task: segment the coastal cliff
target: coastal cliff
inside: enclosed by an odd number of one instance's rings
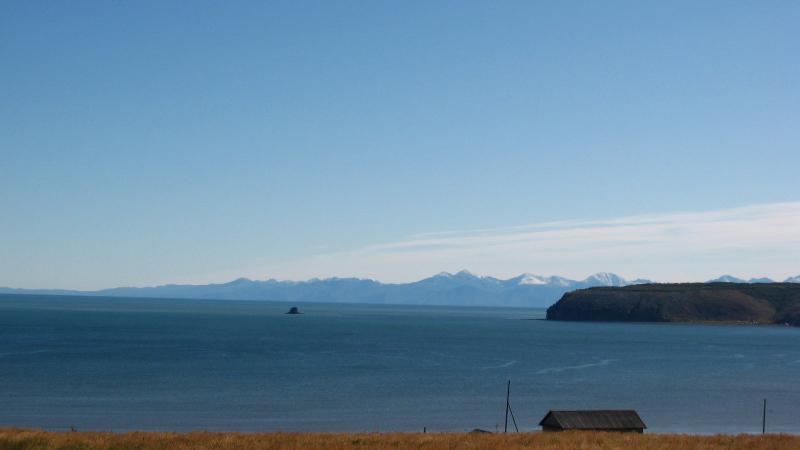
[[[603,287],[583,289],[564,294],[561,299],[547,310],[547,320],[578,321],[666,322],[743,322],[800,326],[800,283],[769,283],[757,284],[735,283],[686,283],[682,284],[649,284],[621,287]]]

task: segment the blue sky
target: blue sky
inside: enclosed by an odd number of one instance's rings
[[[220,281],[229,276],[298,278],[349,274],[397,281],[416,278],[422,269],[456,270],[462,267],[497,276],[523,271],[577,276],[593,269],[666,280],[739,271],[744,276],[800,274],[800,243],[790,238],[779,250],[754,239],[746,250],[761,255],[744,264],[730,244],[708,249],[694,270],[659,263],[658,252],[627,260],[621,247],[598,253],[592,238],[585,242],[587,252],[557,263],[510,247],[506,256],[437,259],[421,252],[416,259],[346,265],[334,256],[414,240],[417,234],[523,226],[558,221],[592,221],[687,212],[699,215],[761,205],[776,214],[779,229],[800,229],[794,209],[800,198],[800,26],[798,1],[606,2],[17,2],[0,4],[0,286],[89,288],[185,281]],[[758,225],[748,221],[750,234],[759,234]]]

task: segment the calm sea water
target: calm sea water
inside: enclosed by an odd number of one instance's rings
[[[548,409],[637,409],[652,432],[732,433],[761,431],[762,398],[768,398],[767,431],[800,433],[800,329],[774,326],[731,326],[544,322],[544,310],[301,304],[304,316],[283,315],[291,304],[259,302],[15,296],[0,296],[0,426],[118,430],[397,430],[465,430],[477,427],[492,430],[503,425],[506,381],[512,379],[512,406],[520,429],[533,430]]]

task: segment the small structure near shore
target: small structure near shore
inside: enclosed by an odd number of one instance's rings
[[[588,410],[566,411],[555,411],[551,410],[539,423],[543,431],[587,430],[596,431],[608,431],[642,433],[646,426],[635,410]]]
[[[284,314],[303,314],[299,311],[298,307],[291,307],[289,311],[286,313]]]

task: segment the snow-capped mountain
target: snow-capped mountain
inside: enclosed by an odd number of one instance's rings
[[[800,283],[800,275],[796,276],[787,278],[784,282],[789,283]]]
[[[516,278],[518,279],[517,284],[520,285],[545,285],[551,283],[548,277],[541,276],[527,273],[526,273]]]
[[[616,286],[614,287],[624,286],[630,284],[627,280],[615,274],[611,273],[604,272],[600,272],[590,276],[583,280],[583,283],[587,285],[600,286]]]
[[[712,283],[715,282],[738,283],[746,283],[747,281],[743,279],[729,275],[723,275],[719,277],[708,281],[708,282]]]
[[[509,282],[513,282],[519,285],[540,285],[561,286],[566,287],[575,283],[576,281],[557,276],[544,276],[527,273],[521,275],[508,280]]]

